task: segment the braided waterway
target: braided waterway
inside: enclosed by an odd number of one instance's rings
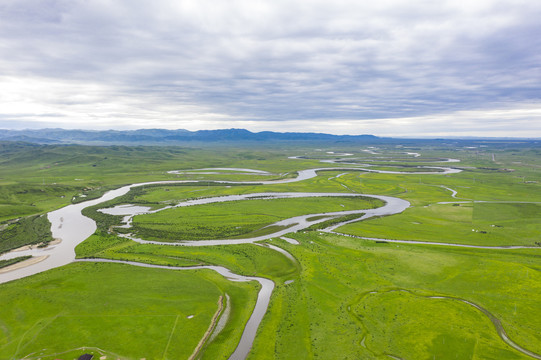
[[[37,256],[49,256],[44,260],[16,270],[0,274],[0,283],[18,279],[71,263],[75,260],[75,247],[94,233],[97,227],[93,220],[82,215],[81,211],[85,208],[105,202],[126,194],[135,187],[148,185],[194,183],[198,182],[208,184],[208,180],[197,181],[191,180],[181,180],[177,181],[163,181],[147,182],[128,185],[109,191],[99,198],[71,205],[48,213],[48,218],[51,223],[51,229],[53,237],[62,241],[58,244],[44,248],[40,248],[6,253],[0,256],[0,261],[26,255]],[[336,170],[365,171],[363,168],[351,167],[341,168],[323,168],[300,170],[296,178],[262,181],[211,181],[218,184],[240,184],[263,185],[291,183],[310,179],[317,176],[317,171],[332,171]],[[403,211],[409,204],[404,200],[386,196],[380,196],[363,194],[362,196],[378,198],[388,203],[380,209],[370,209],[373,215],[391,215]],[[295,226],[262,238],[219,241],[220,246],[226,243],[232,244],[251,242],[262,240],[272,237],[278,237],[300,229],[302,227]],[[430,173],[440,175],[459,172],[459,169],[447,168],[441,168],[442,172]],[[214,201],[225,197],[201,199],[201,203]],[[212,242],[199,242],[193,246],[213,245]],[[425,172],[404,172],[403,174],[412,175],[425,174]],[[359,196],[359,194],[340,193],[340,196]],[[329,216],[347,214],[347,212],[328,213]],[[241,169],[245,172],[251,169]],[[191,245],[187,241],[184,245]],[[304,217],[315,216],[311,214]],[[376,169],[371,172],[378,172]]]
[[[207,269],[215,271],[231,281],[258,281],[261,286],[255,307],[246,325],[238,345],[230,359],[244,359],[248,356],[261,321],[266,312],[275,283],[265,278],[244,276],[232,273],[229,269],[218,266],[174,267],[105,259],[75,259],[75,247],[94,233],[97,227],[93,220],[82,215],[81,211],[88,207],[103,203],[126,194],[134,187],[149,185],[192,183],[210,183],[207,181],[179,180],[181,181],[160,181],[140,183],[124,186],[106,193],[102,197],[71,205],[48,213],[53,237],[62,241],[49,247],[7,253],[0,256],[0,260],[13,258],[26,255],[47,257],[40,262],[0,274],[0,283],[16,280],[77,261],[121,263],[128,265],[173,270],[186,270]],[[156,242],[133,238],[137,242],[183,246],[206,246],[251,243],[285,235],[332,218],[352,214],[364,214],[358,221],[369,217],[391,215],[404,211],[410,204],[406,201],[395,197],[350,193],[261,193],[256,194],[224,196],[186,201],[176,206],[188,206],[216,202],[270,198],[333,196],[354,196],[376,198],[386,203],[377,209],[364,209],[304,215],[283,220],[274,224],[288,227],[267,235],[244,239],[228,239],[203,241],[167,242]],[[301,170],[296,178],[264,181],[209,181],[220,184],[241,184],[264,185],[290,183],[309,179],[317,176],[317,171],[362,171],[410,175],[428,174],[433,175],[442,175],[460,172],[462,170],[445,167],[430,167],[431,169],[438,168],[439,172],[399,172],[384,171],[355,167],[341,167],[337,168],[324,168]],[[125,215],[131,215],[152,212],[144,208],[138,208]],[[263,173],[257,170],[243,169],[226,169],[230,170],[241,170],[246,173]],[[318,220],[310,221],[312,217],[318,217]]]
[[[146,240],[138,238],[129,234],[125,235],[119,234],[139,243],[180,246],[205,246],[228,245],[252,243],[278,237],[304,229],[318,223],[337,217],[354,214],[364,214],[363,219],[369,217],[390,215],[402,212],[409,206],[409,202],[401,199],[387,196],[359,194],[355,193],[294,193],[286,192],[282,193],[257,193],[238,195],[232,195],[215,197],[184,201],[174,206],[170,206],[152,211],[145,211],[139,207],[118,207],[107,209],[101,211],[108,214],[127,215],[124,220],[127,224],[131,223],[131,216],[149,213],[153,213],[174,207],[181,207],[223,202],[256,199],[271,199],[317,197],[348,197],[371,198],[382,200],[385,204],[383,206],[373,209],[362,209],[304,215],[293,217],[270,224],[269,226],[278,226],[283,229],[267,234],[250,238],[186,241],[179,239],[175,242],[167,242]],[[121,227],[127,227],[123,224]]]

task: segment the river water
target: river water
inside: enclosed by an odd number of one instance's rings
[[[363,219],[374,216],[379,216],[395,214],[403,211],[409,206],[409,202],[398,198],[384,196],[349,193],[252,193],[254,194],[233,195],[200,199],[185,201],[173,207],[181,207],[221,202],[257,199],[300,198],[309,197],[361,197],[378,199],[384,201],[385,205],[375,209],[363,209],[333,212],[310,214],[298,216],[279,221],[268,226],[282,226],[286,228],[269,234],[249,238],[237,239],[201,240],[193,241],[184,241],[180,239],[176,242],[166,242],[145,240],[129,235],[121,235],[137,242],[162,245],[193,246],[205,246],[228,245],[252,243],[278,237],[304,229],[310,226],[327,220],[335,217],[353,214],[364,214]],[[171,208],[170,206],[161,209],[147,212],[152,213]],[[131,222],[131,218],[125,218],[126,222]],[[319,218],[316,220],[309,220],[315,217]],[[112,210],[111,212],[117,213],[119,211]]]

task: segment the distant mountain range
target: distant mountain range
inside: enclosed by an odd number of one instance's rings
[[[176,145],[187,142],[254,142],[277,141],[301,141],[360,142],[364,143],[380,139],[372,135],[335,135],[319,133],[300,133],[288,132],[284,133],[267,131],[254,133],[244,129],[203,130],[195,131],[182,130],[146,129],[121,131],[115,130],[98,131],[92,130],[69,130],[56,128],[54,129],[22,130],[6,130],[0,129],[0,141],[19,141],[44,144],[71,144],[75,143],[86,144],[167,144]]]
[[[19,142],[56,145],[61,144],[106,145],[180,145],[187,146],[191,144],[195,146],[216,144],[239,145],[282,143],[308,144],[349,145],[402,144],[414,145],[421,143],[454,144],[468,144],[505,143],[509,146],[515,146],[519,144],[538,147],[541,143],[541,139],[498,138],[450,137],[436,139],[426,138],[401,138],[379,137],[372,135],[336,135],[321,133],[278,132],[265,131],[261,132],[252,132],[245,129],[230,129],[190,131],[182,129],[174,130],[158,129],[120,130],[71,130],[55,128],[49,129],[10,130],[0,129],[0,141]]]

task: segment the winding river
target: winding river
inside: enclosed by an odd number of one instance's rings
[[[477,304],[467,300],[457,297],[438,295],[440,296],[430,296],[415,294],[417,293],[404,289],[393,289],[395,290],[379,291],[370,291],[365,295],[371,294],[375,294],[395,292],[405,292],[415,296],[430,299],[438,299],[443,300],[458,301],[466,304],[475,308],[480,311],[489,318],[497,332],[500,338],[507,344],[520,352],[529,356],[533,358],[541,360],[541,355],[537,354],[522,347],[509,338],[500,320],[493,315],[493,314],[483,307]]]
[[[97,227],[93,220],[82,215],[81,210],[114,199],[127,193],[134,187],[149,185],[164,184],[193,183],[191,180],[165,181],[147,182],[129,185],[109,191],[99,198],[68,206],[48,213],[48,218],[51,223],[51,229],[53,237],[62,241],[58,244],[44,248],[39,248],[13,252],[2,255],[0,259],[8,259],[28,255],[44,258],[42,261],[11,271],[0,274],[0,284],[22,278],[75,262],[75,247],[94,233]],[[274,285],[271,280],[262,278],[246,277],[236,274],[225,268],[212,266],[185,267],[184,270],[203,269],[210,269],[216,271],[227,278],[234,281],[258,281],[261,285],[255,308],[244,330],[238,346],[229,359],[244,359],[251,349],[257,330],[268,306]],[[316,222],[309,221],[307,218],[324,214],[312,214],[284,220],[299,223],[284,230],[262,237],[247,239],[180,243],[174,245],[195,246],[202,246],[244,243],[253,242],[278,236],[307,227]],[[350,194],[340,193],[332,194],[304,193],[300,194],[290,193],[279,194],[273,193],[265,194],[219,197],[186,201],[184,206],[223,201],[230,201],[265,196],[274,198],[281,197],[333,196],[362,196],[358,194]],[[360,211],[370,211],[374,214],[388,215],[400,212],[410,205],[407,201],[393,197],[370,195],[387,203],[378,209],[372,209]],[[287,183],[305,180],[317,176],[317,170],[335,170],[324,168],[303,170],[299,171],[297,178],[269,181],[247,182],[215,181],[220,184],[272,184]],[[325,213],[330,217],[344,214],[361,212],[358,210],[341,212]],[[137,263],[124,262],[135,266],[158,267],[154,265]],[[107,259],[93,259],[88,261],[116,262]],[[135,241],[145,242],[143,239]],[[164,243],[171,246],[173,243]]]
[[[257,281],[261,286],[255,307],[247,323],[237,348],[229,359],[245,359],[251,348],[259,325],[266,312],[275,283],[265,278],[238,275],[223,267],[215,266],[175,267],[154,265],[143,263],[103,259],[75,259],[75,247],[95,232],[96,226],[94,221],[82,215],[81,211],[86,207],[93,206],[114,199],[127,193],[134,187],[149,185],[203,182],[208,183],[208,181],[179,180],[181,181],[162,181],[148,182],[129,185],[107,192],[100,198],[72,205],[47,213],[54,239],[61,239],[60,243],[41,249],[32,249],[4,254],[0,259],[7,259],[27,255],[40,257],[45,260],[11,271],[0,274],[0,283],[15,280],[77,261],[121,263],[136,266],[174,270],[210,269],[217,272],[231,281]],[[185,201],[175,206],[188,206],[216,202],[270,198],[314,197],[321,196],[349,196],[369,197],[385,201],[384,205],[375,209],[364,209],[304,215],[283,220],[274,224],[288,227],[270,234],[246,239],[229,239],[200,241],[166,242],[148,241],[131,237],[135,242],[182,246],[206,246],[230,244],[251,243],[285,235],[300,230],[317,223],[339,216],[363,213],[363,217],[348,222],[363,220],[370,217],[397,214],[409,207],[409,202],[396,197],[350,193],[258,193],[243,195],[233,195]],[[462,170],[446,167],[424,167],[441,170],[437,172],[412,172],[386,171],[355,167],[337,167],[300,170],[296,178],[264,181],[211,181],[220,184],[246,184],[261,185],[290,183],[309,179],[317,176],[317,171],[361,171],[394,174],[417,175],[421,174],[440,175],[457,173]],[[228,168],[220,168],[214,169],[207,168],[183,171],[171,171],[170,173],[190,172],[190,173],[222,171],[240,171],[245,174],[267,175],[264,171],[248,169]],[[144,208],[124,209],[129,217],[137,214],[154,212]],[[345,222],[324,230],[331,232]],[[287,256],[286,251],[280,248],[280,252]],[[318,220],[309,220],[317,216]],[[162,211],[169,206],[156,211]]]
[[[139,207],[129,208],[121,208],[117,207],[109,209],[103,209],[102,212],[113,215],[128,215],[124,220],[129,224],[133,215],[153,213],[171,208],[223,202],[256,199],[306,198],[307,197],[348,197],[371,198],[382,200],[385,204],[383,206],[373,209],[363,209],[311,214],[293,217],[273,223],[267,226],[279,226],[285,228],[269,234],[249,238],[187,241],[180,239],[175,242],[165,242],[145,240],[134,237],[130,235],[124,235],[137,243],[146,243],[162,245],[183,246],[204,246],[227,245],[252,243],[278,237],[304,229],[310,226],[336,217],[353,214],[364,214],[361,219],[364,219],[375,216],[381,216],[390,215],[402,212],[409,206],[409,202],[398,198],[386,196],[351,193],[303,193],[299,192],[295,193],[283,192],[285,193],[254,193],[250,194],[222,196],[185,201],[173,206],[169,206],[153,211],[145,211]],[[310,220],[313,218],[318,218],[315,220]]]

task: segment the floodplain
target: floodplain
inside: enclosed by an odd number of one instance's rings
[[[541,307],[541,149],[537,143],[429,143],[364,146],[328,145],[324,148],[212,149],[141,147],[59,147],[27,148],[21,144],[4,149],[10,160],[0,163],[3,169],[0,187],[3,243],[21,217],[40,215],[65,205],[99,197],[107,190],[137,182],[182,181],[174,184],[157,184],[135,187],[126,194],[82,211],[97,222],[97,231],[75,248],[78,262],[0,285],[0,357],[14,359],[72,359],[87,351],[108,359],[228,359],[234,352],[258,298],[258,282],[233,282],[209,269],[178,271],[175,267],[220,266],[242,276],[271,279],[275,284],[267,311],[256,329],[247,359],[541,359],[541,320],[536,315]],[[270,192],[339,193],[347,196],[285,199],[257,199],[162,209],[195,199]],[[390,196],[410,202],[404,211],[388,216],[365,218],[343,214],[325,216],[320,214],[375,209],[384,203],[361,194]],[[312,226],[276,237],[274,223],[300,215],[309,215],[326,226]],[[139,214],[126,226],[123,216],[105,214],[99,210],[127,204],[147,206],[152,212]],[[269,237],[255,243],[183,246],[182,240],[246,238],[255,234]],[[116,263],[97,263],[92,258],[172,267],[155,269]],[[318,169],[314,177],[295,182],[297,170]],[[440,169],[450,167],[461,171],[446,174]],[[128,234],[144,240],[136,243]],[[253,173],[232,169],[255,169]],[[156,239],[170,244],[152,244]],[[35,200],[26,194],[39,193]]]

